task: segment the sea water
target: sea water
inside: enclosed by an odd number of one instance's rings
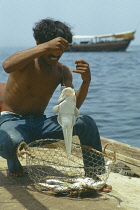
[[[119,142],[125,143],[135,147],[140,147],[140,46],[136,46],[130,45],[126,52],[89,52],[84,53],[76,52],[68,52],[63,54],[60,60],[63,63],[68,66],[71,71],[75,69],[75,60],[80,59],[87,61],[90,65],[92,79],[87,97],[80,109],[80,114],[86,114],[91,116],[95,120],[97,125],[99,129],[100,135],[107,138],[113,139]],[[6,82],[9,74],[6,74],[2,68],[2,63],[7,57],[16,52],[26,49],[31,48],[29,47],[7,48],[2,48],[0,52],[0,82]],[[53,115],[52,108],[57,104],[57,100],[60,94],[60,85],[56,90],[45,112],[47,116]],[[80,86],[82,81],[80,75],[72,72],[73,78],[73,84],[76,92]]]

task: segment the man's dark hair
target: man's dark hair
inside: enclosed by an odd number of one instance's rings
[[[35,22],[35,27],[33,29],[33,35],[36,41],[38,41],[40,44],[51,40],[57,37],[61,37],[65,39],[70,43],[72,42],[72,37],[71,28],[66,25],[66,24],[59,21],[56,21],[52,19],[42,19],[42,20],[36,23]]]

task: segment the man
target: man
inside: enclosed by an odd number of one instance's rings
[[[69,27],[65,24],[51,19],[44,19],[37,23],[33,29],[34,35],[37,45],[31,48],[14,54],[3,62],[3,68],[9,75],[5,93],[0,120],[0,155],[7,160],[9,175],[14,176],[19,176],[23,175],[22,167],[16,155],[16,149],[21,141],[25,141],[27,144],[38,139],[48,138],[63,139],[63,136],[61,127],[57,121],[57,116],[53,116],[48,118],[43,114],[55,90],[59,84],[64,85],[67,87],[73,87],[72,80],[72,75],[69,69],[64,65],[58,61],[61,56],[72,41],[72,34]],[[78,135],[82,144],[89,146],[101,151],[101,143],[97,127],[93,119],[87,116],[82,116],[78,118],[74,128],[75,133]],[[89,65],[86,61],[80,59],[75,61],[76,69],[72,72],[81,74],[82,83],[79,89],[76,93],[77,104],[76,105],[79,109],[87,95],[91,77]],[[104,188],[110,191],[106,185]]]

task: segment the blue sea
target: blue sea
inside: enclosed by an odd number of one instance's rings
[[[70,70],[74,70],[75,66],[74,62],[78,59],[82,59],[89,62],[92,76],[92,79],[88,95],[85,101],[80,109],[80,114],[85,114],[89,115],[94,118],[99,129],[100,135],[104,137],[108,138],[140,148],[140,46],[136,46],[130,45],[126,52],[91,52],[87,53],[71,52],[64,53],[60,61],[69,67]],[[6,82],[8,77],[2,68],[2,62],[9,56],[16,52],[30,48],[28,47],[24,47],[10,48],[6,47],[1,49],[0,54],[0,82]],[[59,86],[53,96],[45,112],[46,115],[48,116],[52,115],[52,110],[53,106],[57,104],[57,100],[60,94],[60,86]],[[73,76],[73,85],[77,91],[81,84],[81,76],[72,72]]]

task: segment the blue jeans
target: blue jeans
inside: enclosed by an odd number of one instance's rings
[[[8,114],[0,116],[0,156],[1,156],[6,159],[10,159],[15,158],[18,145],[23,141],[27,143],[28,144],[36,140],[43,139],[64,139],[63,134],[61,127],[58,123],[57,120],[57,116],[52,116],[47,118],[45,115],[27,115],[11,114]],[[91,147],[99,151],[102,151],[101,143],[99,134],[98,129],[94,121],[91,117],[84,115],[77,118],[76,123],[73,130],[73,135],[77,135],[79,137],[81,145],[86,145]],[[86,153],[85,155],[84,149],[83,148],[83,156],[85,168],[92,167],[91,154],[88,158]],[[104,164],[104,160],[102,158],[101,161],[98,161],[98,164],[102,165]],[[94,155],[94,151],[92,155],[93,157]],[[95,162],[94,165],[95,167]]]

